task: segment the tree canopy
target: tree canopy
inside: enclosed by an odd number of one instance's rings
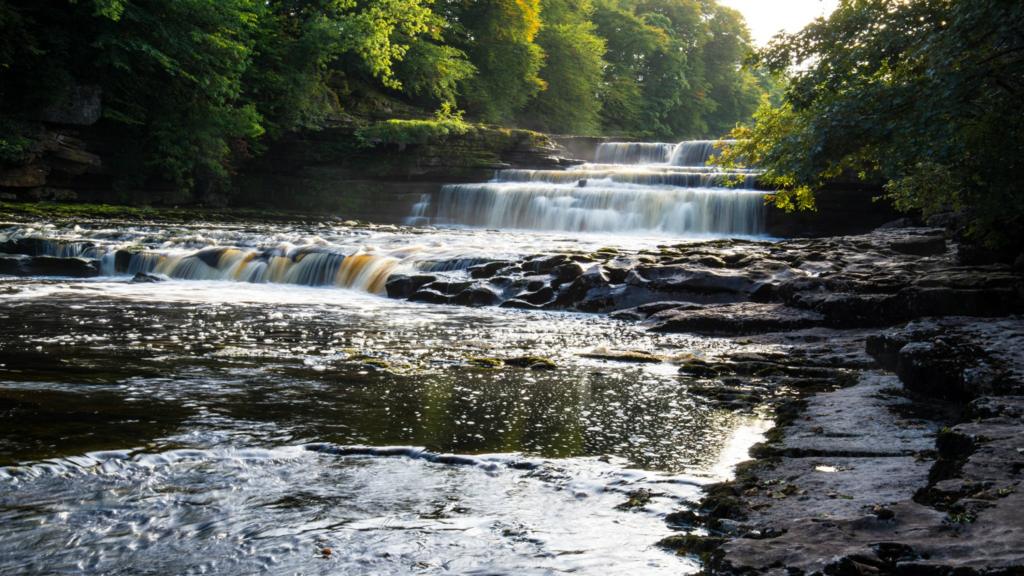
[[[35,120],[82,85],[102,90],[103,116],[98,128],[114,143],[116,169],[122,183],[137,186],[156,180],[186,189],[223,185],[241,160],[259,154],[269,142],[296,130],[317,130],[332,119],[377,110],[401,110],[406,117],[432,118],[436,109],[465,110],[466,119],[549,131],[674,139],[720,135],[753,112],[761,89],[751,71],[740,66],[749,49],[749,37],[741,17],[709,0],[195,0],[0,0],[0,161],[17,157],[21,143],[18,122]]]
[[[994,246],[1020,242],[1024,231],[1024,165],[1019,151],[1024,147],[1024,3],[1013,0],[914,0],[844,0],[830,18],[814,22],[799,33],[780,36],[755,56],[755,62],[789,78],[782,104],[763,104],[752,123],[733,132],[742,142],[722,154],[724,164],[755,164],[767,170],[766,180],[783,188],[775,200],[785,208],[813,207],[813,189],[845,172],[885,183],[885,193],[900,209],[921,211],[926,215],[954,211],[967,216],[969,234]]]

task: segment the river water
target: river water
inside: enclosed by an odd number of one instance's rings
[[[18,222],[0,224],[0,241],[36,239],[36,249],[55,256],[78,256],[97,261],[102,274],[93,278],[0,276],[0,574],[185,574],[675,574],[696,571],[697,563],[656,548],[655,542],[673,532],[664,515],[695,503],[702,485],[725,478],[767,425],[762,417],[722,410],[691,390],[698,382],[677,373],[675,361],[723,354],[741,345],[726,339],[651,334],[634,324],[596,315],[410,303],[380,296],[382,280],[396,271],[441,270],[457,276],[478,260],[542,253],[583,253],[607,246],[631,254],[687,238],[674,231],[640,225],[612,236],[572,225],[493,231],[465,222],[457,228],[237,223],[232,225]],[[639,364],[595,358],[616,351],[644,351],[663,357],[662,363]],[[531,367],[491,362],[528,356],[549,359]],[[161,283],[132,283],[139,271],[167,275]],[[640,490],[651,500],[629,507]],[[754,229],[742,228],[721,235],[749,235]],[[568,184],[553,181],[552,198]]]

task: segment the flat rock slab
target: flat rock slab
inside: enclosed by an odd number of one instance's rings
[[[983,395],[966,404],[960,423],[937,431],[935,423],[908,417],[908,400],[899,394],[900,384],[892,375],[864,371],[856,386],[813,396],[776,443],[763,451],[766,456],[748,467],[739,493],[743,515],[734,526],[737,537],[727,541],[716,551],[708,571],[715,574],[825,575],[946,575],[967,576],[1024,574],[1024,394]],[[1022,391],[1021,318],[993,320],[950,318],[910,325],[901,340],[912,343],[957,338],[984,352],[976,366],[965,365],[960,368],[972,374],[984,367],[994,368],[1002,384],[997,390]]]
[[[864,457],[883,457],[908,456],[934,449],[935,435],[938,425],[931,421],[904,419],[895,411],[911,402],[897,394],[903,387],[896,376],[866,372],[856,386],[814,396],[809,400],[806,411],[786,431],[785,439],[779,449],[781,453],[791,456],[815,456],[822,455]]]
[[[798,330],[819,326],[824,323],[824,317],[816,312],[798,309],[775,303],[764,303],[744,302],[734,304],[710,305],[695,309],[691,307],[669,308],[655,313],[648,318],[647,323],[652,331],[663,332],[691,333],[706,335],[741,335]]]
[[[785,458],[769,474],[764,475],[760,487],[749,489],[745,495],[759,512],[754,518],[758,530],[777,529],[789,526],[793,521],[859,518],[868,514],[874,506],[890,506],[911,497],[927,479],[933,461],[908,456],[890,457],[823,457]],[[771,522],[782,519],[784,524]]]

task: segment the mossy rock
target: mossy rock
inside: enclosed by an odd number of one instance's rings
[[[693,359],[682,364],[679,368],[679,373],[699,377],[715,377],[719,375],[719,371],[705,361],[697,359]]]
[[[647,352],[641,351],[595,351],[580,354],[582,357],[623,362],[640,363],[659,363],[663,362],[663,358]]]
[[[472,366],[483,368],[489,368],[493,369],[503,366],[505,362],[501,359],[489,357],[471,357],[466,361]]]
[[[549,358],[537,356],[522,356],[518,357],[508,358],[504,360],[505,364],[516,367],[527,368],[534,370],[553,370],[557,369],[557,364]]]
[[[360,354],[360,355],[351,356],[348,360],[354,363],[359,363],[363,365],[385,370],[391,369],[391,364],[385,360],[367,355]]]
[[[679,534],[666,537],[657,543],[658,546],[675,552],[679,555],[693,555],[698,557],[706,562],[710,557],[720,546],[726,542],[726,538],[711,536],[703,536],[692,534]]]
[[[643,488],[639,488],[639,489],[629,492],[627,501],[616,506],[616,510],[629,511],[638,510],[644,508],[651,500],[654,494],[649,489]]]

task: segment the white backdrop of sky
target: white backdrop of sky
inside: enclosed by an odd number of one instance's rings
[[[719,0],[720,4],[736,9],[743,14],[751,31],[753,41],[757,46],[762,46],[781,30],[795,32],[817,17],[828,16],[838,6],[838,0]]]

